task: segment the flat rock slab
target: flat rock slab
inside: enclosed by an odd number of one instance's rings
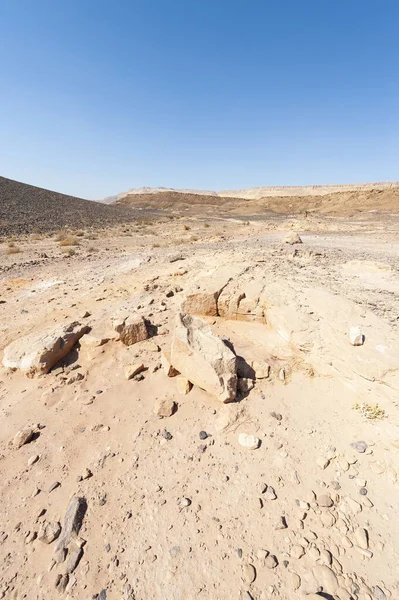
[[[3,366],[15,370],[19,369],[24,372],[30,377],[48,373],[53,366],[59,361],[66,356],[76,343],[86,332],[88,327],[78,322],[72,322],[67,324],[62,325],[20,338],[16,340],[7,346],[4,351]]]

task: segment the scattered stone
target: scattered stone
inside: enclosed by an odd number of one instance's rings
[[[60,325],[55,328],[45,330],[37,334],[31,334],[14,341],[5,348],[3,362],[4,367],[14,370],[18,369],[24,372],[29,377],[48,373],[54,365],[67,355],[76,343],[87,331],[87,326],[83,325],[78,322],[72,322],[65,325]]]
[[[200,439],[203,440],[207,439],[208,438],[208,434],[204,431],[200,431],[199,436]]]
[[[140,363],[135,363],[137,364],[127,365],[125,368],[125,376],[128,381],[140,373],[144,370],[145,370],[144,364]]]
[[[373,590],[373,595],[374,593],[375,600],[387,600],[387,597],[385,593],[379,586],[375,586]]]
[[[349,337],[350,343],[354,346],[360,346],[364,344],[364,340],[365,338],[361,331],[361,328],[358,326],[351,326],[349,332]]]
[[[58,481],[56,481],[49,487],[48,492],[49,494],[56,489],[61,486],[61,483]]]
[[[374,473],[378,474],[382,474],[385,470],[384,466],[378,461],[374,462],[372,462],[371,461],[370,466]]]
[[[338,462],[340,469],[341,469],[345,472],[349,470],[350,466],[350,465],[347,461],[343,460],[339,460],[339,464]]]
[[[169,262],[171,263],[182,260],[186,260],[185,259],[182,254],[174,254],[169,258]]]
[[[238,441],[241,446],[251,450],[259,448],[261,441],[260,439],[253,435],[244,433],[239,433],[238,437]]]
[[[177,315],[172,343],[171,362],[179,372],[194,384],[211,394],[218,397],[224,403],[235,399],[237,386],[236,357],[229,347],[218,338],[212,334],[210,326],[200,318],[181,313]]]
[[[341,545],[345,547],[346,548],[352,548],[353,546],[352,542],[350,540],[347,536],[343,536],[341,539]]]
[[[353,547],[362,555],[367,558],[371,558],[370,559],[373,557],[373,553],[370,550],[366,549],[356,546]]]
[[[366,480],[360,478],[356,478],[355,477],[354,482],[356,486],[361,488],[366,486],[367,482]]]
[[[293,591],[294,589],[294,591],[300,588],[301,584],[301,580],[300,576],[296,573],[295,572],[291,572],[289,575],[290,586]]]
[[[105,336],[99,336],[91,334],[86,334],[81,338],[80,342],[80,346],[88,346],[94,348],[99,347],[107,343],[110,339],[109,337]]]
[[[118,333],[123,344],[129,346],[144,340],[148,338],[148,333],[146,324],[144,319],[141,315],[135,314],[129,314],[126,312],[122,312],[112,318],[112,323],[114,330]]]
[[[181,508],[185,508],[190,506],[192,502],[191,499],[187,498],[181,498],[179,501],[179,505]]]
[[[167,440],[168,441],[170,441],[173,437],[171,433],[165,429],[164,429],[161,434],[163,438]]]
[[[336,576],[330,567],[323,565],[316,565],[312,570],[313,575],[315,578],[319,586],[321,586],[324,591],[330,594],[334,594],[338,586],[338,581]]]
[[[334,525],[336,521],[336,517],[331,512],[327,511],[323,511],[320,517],[320,519],[325,528],[330,528]]]
[[[359,442],[355,442],[351,443],[351,445],[356,451],[360,453],[364,453],[367,450],[368,446],[366,442],[364,441],[357,441]]]
[[[321,495],[317,497],[317,502],[320,507],[330,507],[334,504],[331,498],[327,495]]]
[[[85,480],[90,478],[94,475],[93,474],[89,468],[86,468],[81,476],[81,480]]]
[[[290,555],[291,557],[295,559],[300,559],[305,553],[305,549],[300,545],[295,545],[291,548]]]
[[[308,551],[307,554],[307,555],[311,560],[315,562],[319,559],[320,555],[320,553],[319,549],[315,546],[311,546]]]
[[[61,526],[59,522],[46,522],[46,521],[41,524],[38,534],[38,539],[44,543],[49,544],[59,537],[61,530]]]
[[[139,373],[135,375],[134,378],[135,381],[139,382],[144,380],[144,375],[141,373]]]
[[[266,567],[270,569],[274,569],[278,565],[278,561],[276,557],[276,556],[269,554],[268,555],[265,559],[264,563]]]
[[[269,378],[270,374],[270,369],[271,371],[270,365],[264,362],[256,361],[251,362],[251,366],[254,372],[256,380],[257,379],[265,379]]]
[[[277,413],[273,411],[271,413],[270,411],[270,415],[273,419],[274,417],[277,421],[281,421],[282,419],[282,415],[279,413]]]
[[[325,469],[329,466],[330,462],[330,461],[328,458],[324,457],[319,457],[318,459],[317,457],[316,463],[320,468],[324,470]]]
[[[368,491],[366,488],[360,488],[359,491],[360,495],[365,496],[367,495]]]
[[[61,535],[57,543],[56,552],[68,547],[72,539],[77,537],[87,510],[87,500],[83,497],[73,497],[66,511]]]
[[[278,497],[277,496],[273,487],[268,485],[265,485],[262,494],[264,499],[269,501],[274,500]]]
[[[354,535],[356,542],[359,547],[364,549],[368,549],[369,542],[368,533],[366,529],[359,527],[354,531]]]
[[[192,383],[185,377],[181,376],[177,376],[176,379],[176,385],[179,393],[183,395],[186,395],[191,391],[192,387]]]
[[[275,530],[282,530],[288,528],[285,516],[282,516],[277,519],[277,522],[275,526]]]
[[[296,484],[299,485],[300,483],[300,479],[298,475],[297,471],[292,471],[290,474],[290,478],[291,482]]]
[[[283,242],[290,245],[298,244],[302,244],[302,240],[298,233],[296,232],[288,232],[283,239]]]
[[[39,455],[32,455],[28,460],[28,466],[31,466],[36,463],[39,459]]]
[[[154,408],[154,412],[157,417],[162,418],[166,418],[172,416],[175,412],[177,407],[175,402],[170,398],[166,398],[157,401]]]
[[[242,591],[241,594],[241,600],[254,600],[253,596],[247,591]]]
[[[242,578],[245,583],[250,584],[254,582],[256,578],[256,571],[255,567],[251,564],[245,564],[244,566],[243,564],[242,574]]]
[[[31,428],[24,428],[26,429],[19,430],[12,440],[12,445],[17,449],[21,448],[24,445],[32,441],[35,431]]]

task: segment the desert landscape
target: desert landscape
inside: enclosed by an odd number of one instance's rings
[[[393,600],[399,596],[399,428],[399,186],[393,183],[297,188],[261,188],[223,192],[162,189],[129,191],[102,202],[91,202],[0,178],[1,287],[0,452],[2,515],[0,530],[0,597],[14,600],[60,598],[96,600],[303,600]]]

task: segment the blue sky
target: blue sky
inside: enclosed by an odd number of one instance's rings
[[[266,185],[294,185],[399,180],[399,0],[177,0],[1,0],[0,5],[0,175],[71,194],[94,199],[142,185],[212,189],[232,189]]]

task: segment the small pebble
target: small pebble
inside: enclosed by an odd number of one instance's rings
[[[169,441],[173,438],[172,434],[168,431],[165,429],[164,429],[161,434],[163,438]]]
[[[359,442],[355,442],[351,443],[351,447],[353,447],[356,451],[360,453],[364,453],[367,449],[368,447],[366,442],[364,441],[357,441]]]
[[[199,436],[200,439],[203,440],[207,439],[208,438],[208,434],[204,431],[200,431]]]

